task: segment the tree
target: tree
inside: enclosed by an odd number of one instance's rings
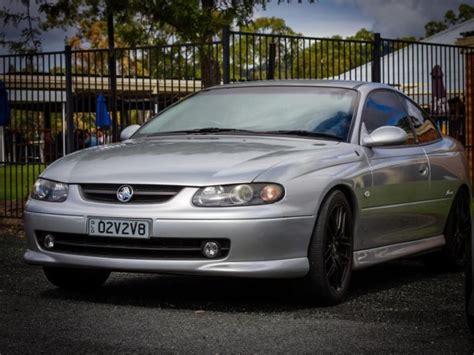
[[[287,25],[284,19],[273,17],[262,17],[257,19],[246,25],[240,26],[240,30],[241,34],[234,34],[231,38],[230,48],[231,76],[231,80],[257,80],[266,79],[268,52],[269,45],[272,41],[275,42],[275,38],[260,35],[260,34],[290,36],[300,35]],[[276,62],[279,62],[281,57],[286,57],[289,52],[288,48],[285,50],[279,50],[276,54]]]
[[[147,1],[135,0],[35,0],[39,5],[39,11],[42,19],[37,19],[43,32],[53,28],[78,28],[77,32],[69,41],[74,47],[83,47],[88,45],[98,48],[104,47],[107,42],[106,29],[107,14],[114,13],[116,31],[113,42],[120,46],[157,45],[169,42],[171,38],[184,42],[208,43],[217,38],[224,26],[244,26],[250,23],[255,9],[259,6],[265,7],[268,0],[151,0]],[[202,46],[198,49],[202,80],[205,85],[212,85],[220,82],[220,71],[218,63],[209,46]],[[40,50],[40,42],[34,42],[25,35],[22,39],[24,43],[30,43],[30,50],[35,51]],[[3,18],[11,19],[11,14],[4,8]],[[24,20],[24,16],[18,16],[18,23]],[[30,0],[18,0],[29,4]],[[291,1],[277,0],[278,3]],[[39,35],[39,31],[35,30],[34,34]],[[312,4],[315,0],[306,0]]]
[[[432,36],[437,33],[438,33],[447,29],[448,27],[444,22],[430,21],[425,26],[425,36],[428,37]]]
[[[255,9],[260,6],[265,8],[268,0],[151,0],[147,1],[129,0],[36,0],[39,5],[39,12],[43,17],[40,22],[42,31],[54,28],[66,28],[75,27],[79,29],[78,34],[84,33],[84,24],[105,21],[108,11],[112,12],[122,36],[130,41],[129,45],[136,44],[155,44],[147,42],[156,34],[160,33],[168,27],[180,41],[208,41],[218,34],[224,26],[234,25],[239,26],[250,24]],[[275,0],[279,3],[292,1],[290,0]],[[29,0],[16,0],[30,4]],[[4,16],[10,16],[6,8]],[[312,4],[315,0],[306,0]],[[299,4],[303,0],[298,0]]]
[[[260,17],[251,22],[246,25],[240,26],[240,30],[244,32],[257,33],[262,33],[276,35],[299,35],[293,29],[286,24],[285,20],[281,18],[271,17]]]
[[[0,19],[5,27],[12,24],[14,28],[19,28],[24,22],[27,25],[20,29],[20,37],[15,39],[7,38],[5,32],[0,32],[0,46],[4,46],[9,47],[10,51],[15,53],[19,52],[23,53],[34,52],[38,51],[41,47],[40,35],[41,33],[37,27],[40,17],[32,15],[31,8],[31,0],[19,0],[19,3],[24,11],[12,12],[5,6],[0,9]]]
[[[466,21],[474,18],[474,6],[466,4],[461,4],[458,9],[458,14],[457,16],[453,10],[448,10],[445,14],[444,21],[432,21],[428,22],[425,26],[425,33],[426,37],[432,36],[435,34],[445,30],[452,26]]]
[[[471,6],[467,4],[461,4],[459,7],[458,23],[464,22],[470,19],[474,18],[474,6]]]

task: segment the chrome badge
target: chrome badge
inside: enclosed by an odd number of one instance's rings
[[[119,187],[116,194],[117,198],[120,202],[129,202],[133,196],[133,188],[129,185],[123,185]]]

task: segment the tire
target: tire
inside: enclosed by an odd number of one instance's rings
[[[467,321],[468,326],[470,333],[474,335],[474,316],[466,313]]]
[[[49,282],[58,287],[63,289],[75,291],[84,291],[97,288],[103,285],[107,280],[111,272],[105,270],[85,269],[64,268],[48,267],[43,267],[44,273]]]
[[[472,259],[472,237],[468,239],[466,244],[467,252],[467,260],[465,268],[465,275],[464,279],[465,283],[465,311],[467,323],[471,334],[474,334],[474,314],[469,311],[470,301],[472,295],[473,289],[473,273],[472,266],[473,268]]]
[[[308,255],[310,269],[304,280],[306,289],[306,299],[311,303],[326,306],[336,305],[342,302],[347,292],[352,272],[353,248],[353,232],[354,228],[351,208],[347,199],[341,191],[335,190],[328,194],[321,206],[309,248]]]
[[[471,236],[471,220],[469,195],[465,189],[460,189],[453,200],[446,224],[444,234],[446,240],[446,244],[441,251],[430,254],[425,257],[425,263],[430,269],[437,270],[460,271],[464,268],[468,259],[467,244]]]
[[[465,311],[467,323],[471,334],[474,334],[474,314],[472,314],[469,310],[469,305],[473,290],[472,289],[472,285],[473,281],[472,276],[472,259],[469,258],[469,262],[467,264],[465,274]]]

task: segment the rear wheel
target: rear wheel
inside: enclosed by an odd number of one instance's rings
[[[323,305],[334,305],[339,303],[343,300],[348,288],[352,271],[353,247],[352,241],[353,237],[353,227],[352,212],[348,201],[344,194],[338,190],[333,190],[326,198],[321,206],[319,214],[314,230],[308,254],[310,266],[309,272],[305,278],[305,282],[307,290],[307,295],[312,303],[317,303]]]
[[[471,304],[471,301],[473,289],[473,276],[472,249],[472,237],[467,239],[466,245],[467,257],[465,268],[465,312],[468,326],[471,333],[474,334],[474,304]]]
[[[466,317],[469,330],[470,330],[471,334],[474,334],[474,315],[469,314],[467,309],[466,308]]]
[[[465,271],[465,310],[468,326],[471,333],[474,334],[474,312],[472,311],[473,305],[471,305],[471,300],[473,289],[472,284],[474,280],[472,278],[473,275],[472,270],[473,265],[472,264],[472,240],[473,239],[469,238],[467,244],[467,255],[468,253]]]
[[[460,270],[465,266],[467,259],[467,244],[471,235],[471,220],[469,196],[467,190],[461,189],[455,196],[447,221],[444,234],[447,243],[441,251],[428,255],[425,259],[427,266],[434,269]]]
[[[111,272],[103,270],[85,269],[66,268],[48,267],[44,267],[43,269],[47,279],[54,285],[61,288],[71,290],[90,290],[99,287],[105,283]]]

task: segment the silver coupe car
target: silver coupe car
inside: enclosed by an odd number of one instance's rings
[[[341,302],[348,289],[352,271],[398,258],[430,252],[426,259],[431,265],[462,266],[466,259],[466,240],[470,234],[470,182],[464,150],[461,144],[449,137],[443,137],[435,124],[413,100],[388,85],[349,81],[311,81],[263,81],[219,86],[200,91],[164,110],[141,127],[134,125],[123,130],[120,143],[77,151],[55,162],[45,170],[35,184],[24,215],[28,244],[24,259],[28,263],[42,266],[49,281],[60,287],[77,289],[95,287],[104,283],[112,271],[140,272],[270,278],[299,278],[302,293],[317,303],[329,305]]]

